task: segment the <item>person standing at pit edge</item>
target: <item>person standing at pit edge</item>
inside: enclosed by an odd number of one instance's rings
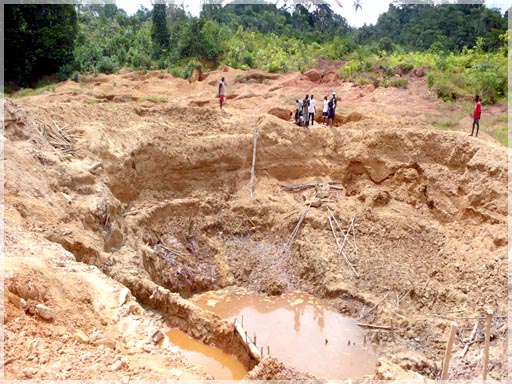
[[[303,108],[304,122],[304,128],[309,129],[309,108],[310,104],[309,100],[309,96],[307,93],[303,101]]]
[[[220,104],[220,108],[222,111],[223,104],[225,100],[225,79],[226,78],[222,77],[220,82],[219,85],[218,95]]]
[[[323,125],[327,125],[328,115],[328,109],[329,109],[328,105],[329,101],[328,100],[328,96],[324,96],[323,113],[322,112],[323,118]]]
[[[314,125],[315,112],[316,108],[315,109],[316,102],[313,95],[311,95],[309,103],[309,108],[308,110],[311,123],[311,125]]]
[[[479,123],[481,115],[481,104],[480,99],[478,95],[476,95],[474,101],[475,101],[475,105],[474,110],[472,115],[474,120],[473,121],[472,130],[470,135],[468,136],[473,136],[475,125],[477,128],[475,136],[476,137],[478,136],[479,128]]]

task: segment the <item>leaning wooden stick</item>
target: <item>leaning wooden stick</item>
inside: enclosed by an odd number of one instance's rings
[[[452,347],[453,347],[454,340],[457,329],[457,325],[454,321],[452,324],[451,322],[451,328],[448,342],[443,362],[443,367],[441,376],[441,380],[446,380],[448,376],[449,363],[450,363]]]
[[[250,197],[253,198],[254,180],[255,171],[256,155],[257,144],[258,136],[258,130],[259,129],[255,128],[254,138],[253,147],[253,155],[252,166],[250,184]]]
[[[484,352],[482,368],[482,380],[485,382],[487,378],[487,374],[489,355],[490,333],[491,328],[491,324],[493,313],[490,309],[487,312],[486,322],[485,339]]]
[[[285,245],[284,252],[288,251],[291,247],[294,240],[297,234],[302,223],[311,207],[312,201],[304,211],[299,219],[298,223],[297,224]],[[316,195],[316,192],[314,196],[311,200],[311,202]]]
[[[355,223],[356,215],[354,215],[352,230],[353,236],[354,245],[356,257],[357,260],[358,258],[358,251],[356,237],[356,232]]]
[[[470,339],[469,340],[466,344],[461,354],[461,355],[463,358],[466,354],[476,335],[477,330],[479,321],[477,320],[470,335]]]
[[[341,247],[339,243],[335,234],[335,231],[332,222],[331,217],[328,212],[328,218],[332,232],[338,246],[339,251],[342,255],[344,259],[347,264],[351,269],[357,278],[361,277],[360,276],[358,272],[356,271],[354,267],[350,262],[348,258]]]
[[[354,223],[355,219],[355,216],[354,216],[348,229],[345,235],[345,232],[344,235],[345,237],[342,245],[342,249],[344,245],[346,243],[348,239],[348,236],[350,233],[351,228],[353,230]],[[341,228],[340,227],[340,232],[341,230],[343,234],[343,232]]]
[[[392,327],[390,326],[380,325],[364,323],[356,323],[357,326],[368,328],[377,329],[388,330],[392,330]]]
[[[343,236],[343,244],[341,245],[341,249],[345,249],[345,242],[349,244],[355,252],[356,251],[356,247],[352,244],[348,238],[349,232],[350,234],[350,229],[352,229],[354,224],[355,216],[354,217],[347,230],[347,233],[343,230],[338,222],[334,216],[331,210],[327,206],[327,210],[333,219],[337,226]],[[340,253],[341,255],[341,250]]]
[[[361,315],[358,319],[358,320],[362,320],[364,318],[376,308],[387,298],[390,293],[389,291],[381,300],[365,313]]]
[[[328,212],[334,221],[336,225],[342,234],[344,238],[342,247],[341,248],[343,249],[345,243],[348,239],[348,234],[352,226],[353,220],[349,227],[348,231],[346,234],[343,230],[335,217],[329,207],[328,208]],[[348,242],[352,247],[355,250],[354,244],[353,246],[349,240]]]

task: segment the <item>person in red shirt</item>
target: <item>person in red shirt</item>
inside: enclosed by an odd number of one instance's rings
[[[473,115],[472,115],[474,120],[473,122],[472,131],[470,135],[471,136],[473,136],[475,125],[477,128],[475,136],[476,137],[478,136],[479,128],[479,123],[481,115],[481,103],[478,95],[476,95],[475,98],[475,105]]]

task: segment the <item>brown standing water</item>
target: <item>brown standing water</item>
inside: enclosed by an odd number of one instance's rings
[[[319,378],[332,379],[340,379],[355,378],[374,373],[378,356],[372,348],[363,346],[364,331],[356,325],[354,320],[338,314],[322,301],[309,294],[294,292],[287,293],[277,297],[270,297],[230,289],[220,291],[210,292],[196,296],[190,299],[195,304],[216,314],[225,319],[243,321],[243,326],[251,339],[256,335],[256,342],[258,347],[264,346],[264,355],[268,354],[266,346],[270,346],[270,354],[284,363],[301,371],[310,373]]]
[[[178,347],[183,355],[190,361],[202,367],[217,380],[241,380],[246,376],[247,370],[243,364],[234,356],[223,352],[221,349],[207,345],[197,341],[183,332],[172,328],[167,334],[168,342]]]

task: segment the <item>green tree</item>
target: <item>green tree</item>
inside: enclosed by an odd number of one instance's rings
[[[153,7],[152,18],[152,28],[151,32],[153,53],[153,58],[157,59],[164,55],[168,52],[170,45],[170,35],[167,22],[166,13],[166,3],[155,3]]]
[[[73,5],[47,5],[25,4],[20,5],[6,4],[4,8],[5,12],[5,80],[14,82],[21,86],[32,85],[43,76],[55,74],[60,71],[64,77],[73,71],[75,39],[77,34],[77,15]]]

